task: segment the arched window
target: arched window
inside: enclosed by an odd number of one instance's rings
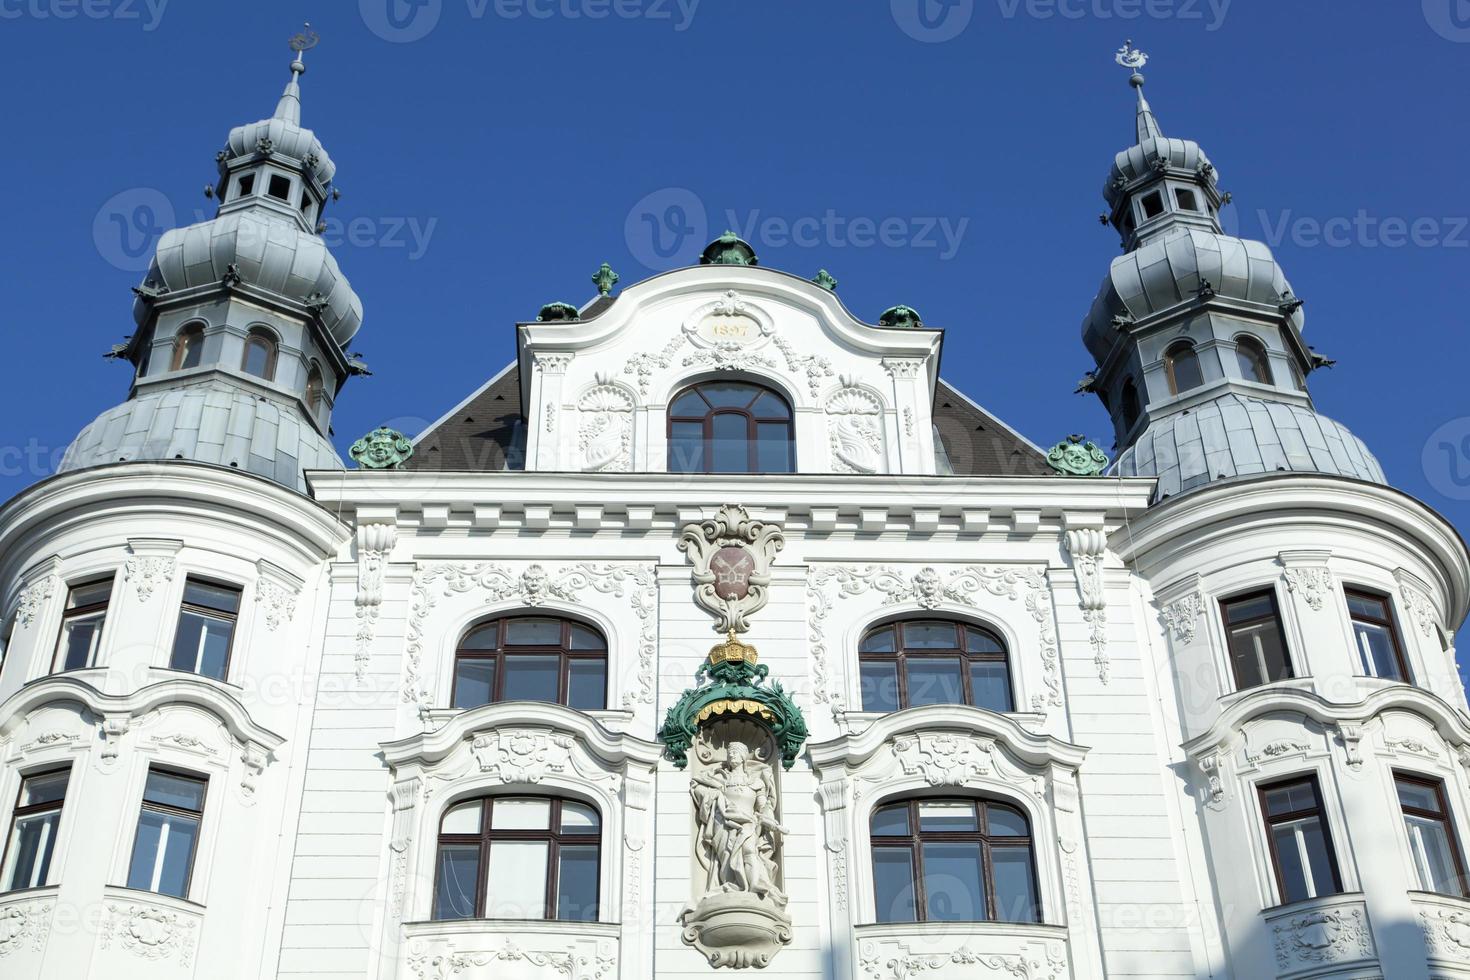
[[[174,344],[170,370],[176,371],[200,367],[202,360],[204,341],[204,327],[200,324],[190,324],[181,329],[176,336]]]
[[[575,801],[545,797],[488,797],[455,804],[443,814],[439,830],[432,918],[436,920],[487,919],[555,920],[590,922],[599,920],[600,816],[595,807]]]
[[[1203,382],[1203,375],[1198,355],[1193,345],[1187,341],[1182,341],[1170,347],[1165,356],[1165,365],[1171,392],[1177,395],[1201,386]]]
[[[1029,824],[1023,812],[1003,803],[970,799],[918,799],[882,806],[873,813],[871,828],[876,916],[881,923],[936,921],[967,922],[1040,922],[1040,907]]]
[[[322,372],[314,362],[310,367],[308,374],[305,392],[305,400],[309,413],[314,416],[319,410],[324,391],[324,386]]]
[[[1139,395],[1135,382],[1129,378],[1124,384],[1122,391],[1121,400],[1123,423],[1125,431],[1131,431],[1137,424],[1141,415],[1141,408]]]
[[[931,704],[966,704],[1006,713],[1014,709],[1006,646],[994,633],[971,624],[942,620],[915,620],[892,623],[870,630],[860,644],[859,653],[863,711],[887,712]]]
[[[461,640],[456,655],[452,703],[455,708],[468,708],[505,701],[535,701],[561,704],[579,710],[600,710],[606,706],[607,646],[602,634],[583,624],[559,618],[513,616],[493,620],[475,627]]]
[[[672,401],[669,410],[669,471],[676,473],[793,473],[795,467],[791,408],[785,399],[770,389],[750,383],[719,381],[691,386]]]
[[[278,348],[273,336],[261,329],[252,329],[246,339],[241,369],[246,373],[265,380],[274,380]]]
[[[1241,375],[1244,380],[1265,384],[1274,384],[1273,377],[1266,349],[1260,341],[1252,337],[1241,337],[1236,339],[1236,355]]]

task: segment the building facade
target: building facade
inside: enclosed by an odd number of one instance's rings
[[[711,244],[700,263],[621,288],[606,265],[585,305],[550,304],[517,328],[514,361],[413,441],[383,429],[354,444],[347,469],[330,443],[331,406],[361,367],[347,352],[362,306],[317,233],[336,169],[301,115],[301,56],[271,118],[232,130],[218,158],[217,217],[165,235],[136,301],[129,397],[80,433],[59,472],[0,508],[0,821],[0,974],[13,978],[143,977],[662,980],[744,971],[821,980],[1469,977],[1470,720],[1451,641],[1470,608],[1470,557],[1454,528],[1390,485],[1367,447],[1315,407],[1306,381],[1325,361],[1303,343],[1304,311],[1266,246],[1226,235],[1217,172],[1196,142],[1164,136],[1137,75],[1137,138],[1115,161],[1104,192],[1123,245],[1082,328],[1097,370],[1085,380],[1116,422],[1117,463],[1081,437],[1039,449],[938,377],[944,335],[904,305],[869,324],[849,313],[825,272],[812,281],[768,268],[732,233]]]

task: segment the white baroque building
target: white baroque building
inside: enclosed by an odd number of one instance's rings
[[[233,130],[219,156],[218,216],[164,236],[135,306],[129,397],[81,433],[59,472],[0,509],[0,822],[0,974],[13,980],[106,977],[665,980],[747,971],[817,980],[1470,977],[1465,831],[1470,830],[1470,722],[1450,640],[1470,605],[1466,544],[1441,516],[1390,486],[1366,447],[1315,409],[1305,380],[1323,361],[1302,342],[1303,311],[1266,246],[1225,235],[1216,172],[1196,143],[1164,136],[1140,89],[1136,141],[1117,158],[1105,192],[1123,243],[1083,329],[1098,368],[1085,384],[1110,407],[1122,456],[1108,475],[1082,439],[1043,452],[938,378],[943,335],[900,306],[872,326],[851,315],[825,273],[814,282],[763,267],[733,234],[713,243],[701,262],[622,288],[606,266],[582,309],[554,303],[518,328],[514,361],[412,442],[381,430],[353,447],[360,468],[343,469],[327,435],[333,401],[360,366],[347,353],[362,307],[315,231],[335,167],[300,115],[300,61],[273,117]]]

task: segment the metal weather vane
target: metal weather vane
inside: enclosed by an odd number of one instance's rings
[[[1137,72],[1147,65],[1149,58],[1148,54],[1133,47],[1133,39],[1128,39],[1123,46],[1115,53],[1115,61],[1120,66]]]
[[[288,42],[291,49],[299,55],[306,50],[316,47],[320,42],[320,35],[312,29],[310,23],[306,21],[302,32],[293,35]]]

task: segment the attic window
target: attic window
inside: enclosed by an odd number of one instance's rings
[[[289,201],[290,197],[291,183],[288,177],[280,175],[271,175],[268,186],[268,195],[282,201]]]
[[[1150,220],[1159,216],[1165,212],[1162,194],[1156,191],[1144,196],[1141,202],[1145,215],[1145,220]]]
[[[1175,193],[1179,208],[1184,211],[1198,213],[1199,209],[1197,198],[1193,190],[1182,188],[1177,188]]]
[[[235,198],[240,198],[249,196],[253,193],[253,189],[255,178],[255,174],[247,174],[240,177],[237,183]]]

